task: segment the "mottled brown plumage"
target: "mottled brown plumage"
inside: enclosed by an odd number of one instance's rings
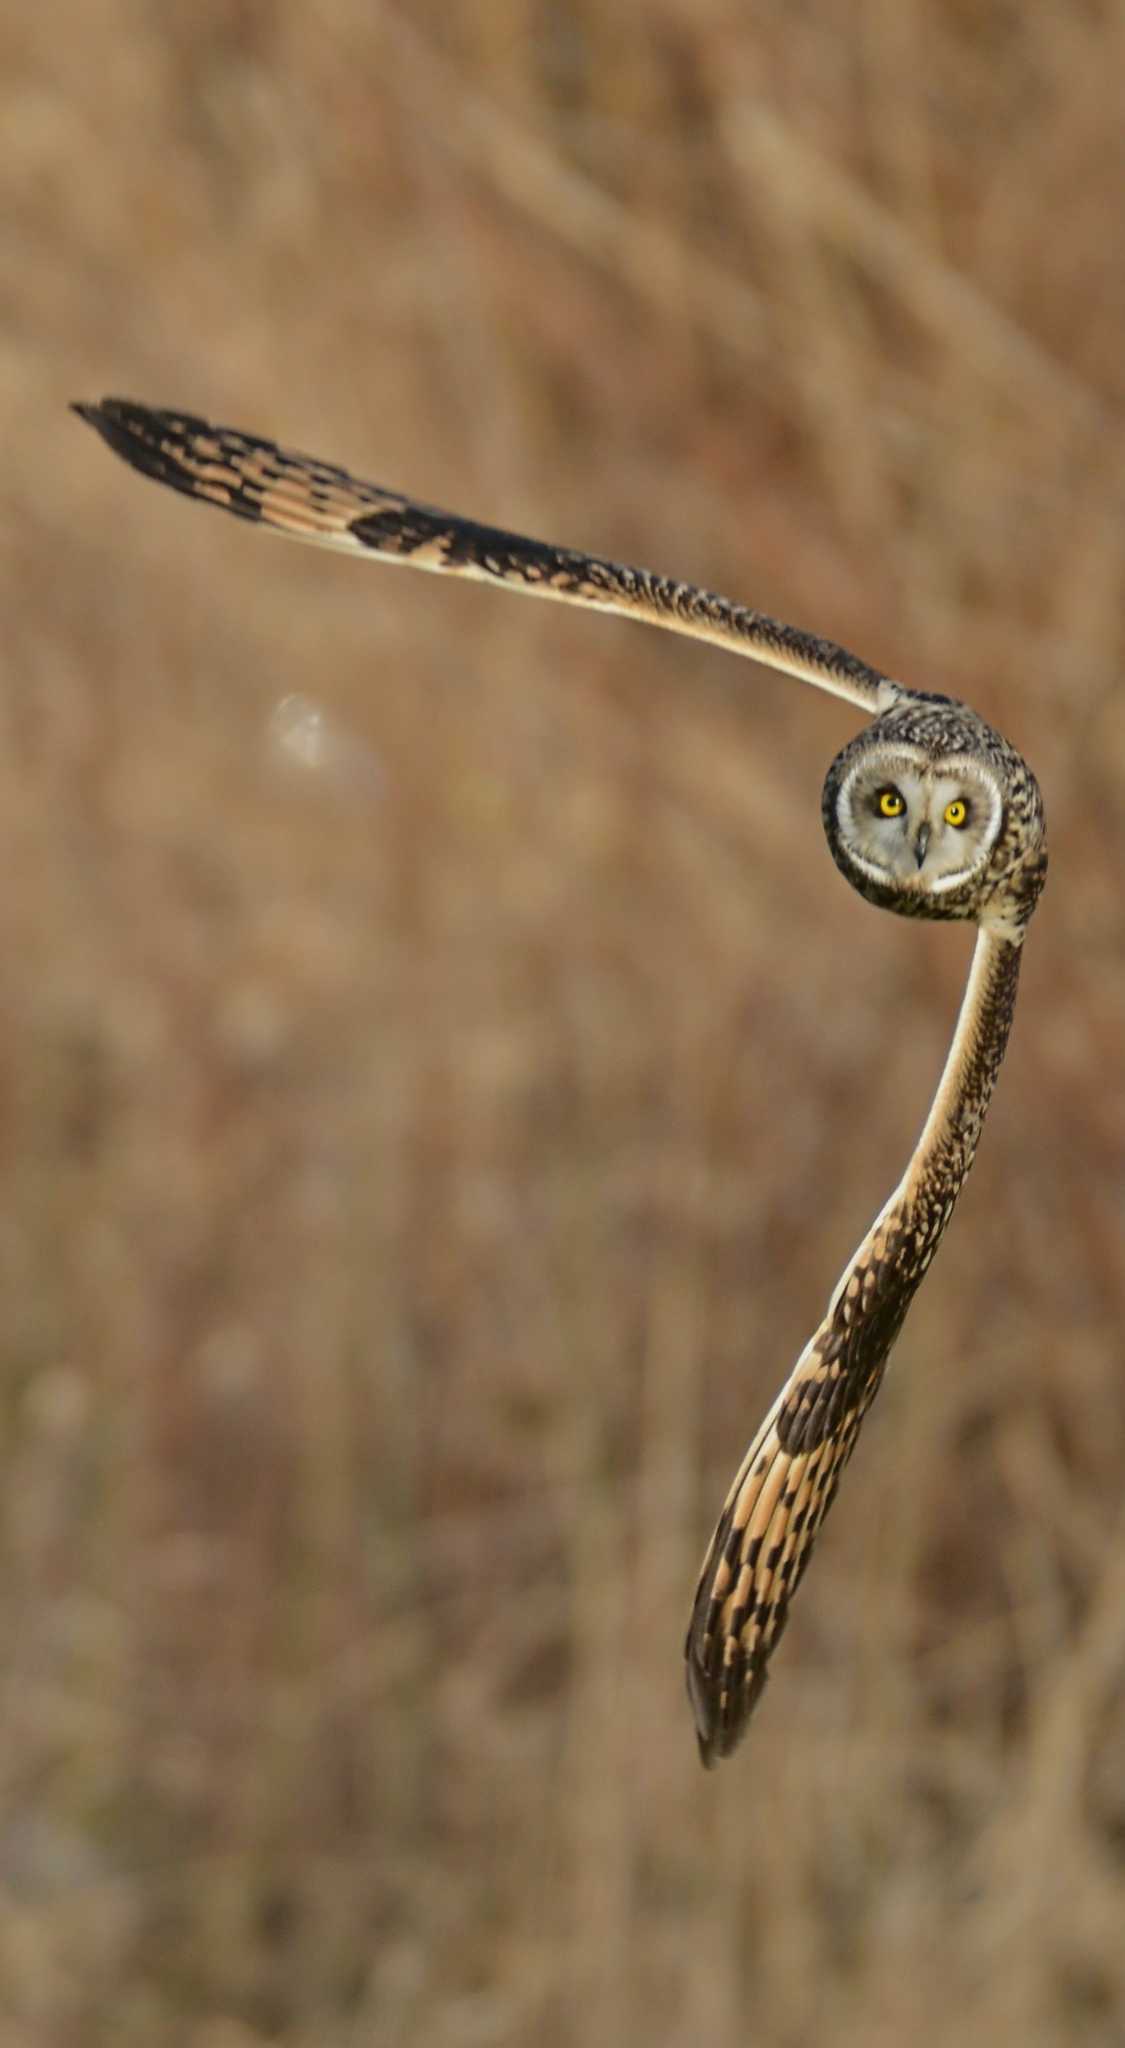
[[[109,398],[75,408],[130,465],[181,492],[295,538],[629,616],[750,656],[857,704],[873,721],[837,755],[826,778],[821,812],[832,856],[849,882],[871,902],[904,915],[971,921],[979,933],[958,1024],[929,1116],[906,1171],[842,1276],[825,1314],[750,1445],[729,1493],[700,1574],[686,1645],[688,1687],[705,1763],[731,1753],[759,1696],[796,1588],[916,1290],[930,1265],[970,1167],[1006,1046],[1016,994],[1023,939],[1046,873],[1042,802],[1032,773],[1011,745],[967,707],[940,696],[911,691],[833,643],[688,584],[463,519],[351,476],[347,471],[194,417]],[[934,825],[933,789],[959,792]],[[944,837],[940,860],[930,846],[935,828]]]

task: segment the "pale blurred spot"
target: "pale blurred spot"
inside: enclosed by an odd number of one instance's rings
[[[196,1530],[185,1529],[173,1532],[152,1548],[149,1554],[148,1571],[152,1586],[164,1594],[188,1594],[211,1590],[220,1585],[229,1568],[229,1547],[217,1538]]]
[[[326,787],[336,793],[345,792],[357,797],[375,798],[383,794],[385,775],[373,749],[333,718],[316,701],[298,692],[283,697],[270,715],[267,728],[268,745],[272,761],[283,770],[323,778]]]
[[[25,1409],[30,1421],[41,1434],[57,1439],[74,1435],[85,1423],[89,1405],[87,1385],[78,1372],[70,1365],[58,1364],[44,1369],[36,1374],[25,1394]]]
[[[212,1396],[223,1401],[242,1401],[255,1391],[260,1382],[263,1362],[261,1338],[248,1324],[230,1323],[213,1330],[202,1342],[197,1353],[203,1385]]]
[[[227,990],[217,1012],[217,1035],[224,1048],[241,1062],[256,1067],[267,1066],[276,1061],[284,1051],[290,1036],[290,1020],[286,1009],[263,979],[243,979]]]
[[[13,1898],[21,1901],[50,1899],[75,1888],[98,1882],[106,1873],[105,1861],[86,1836],[52,1818],[26,1812],[6,1820],[0,1831],[0,1884]]]
[[[305,1230],[327,1233],[342,1227],[346,1214],[346,1195],[347,1185],[343,1170],[321,1158],[298,1175],[295,1182],[294,1212]]]

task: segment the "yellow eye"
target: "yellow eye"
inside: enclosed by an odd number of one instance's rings
[[[961,829],[966,825],[968,818],[968,808],[966,802],[961,799],[954,799],[944,809],[944,820],[947,824],[956,829]]]
[[[899,791],[892,787],[887,787],[880,792],[878,798],[878,810],[883,817],[891,819],[901,816],[905,810],[905,802]]]

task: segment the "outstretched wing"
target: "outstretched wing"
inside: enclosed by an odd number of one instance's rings
[[[979,933],[958,1020],[931,1109],[906,1172],[859,1246],[832,1295],[825,1318],[802,1354],[742,1460],[703,1562],[686,1642],[687,1679],[703,1761],[709,1765],[734,1750],[766,1682],[769,1659],[784,1629],[788,1608],[915,1294],[937,1250],[969,1171],[1004,1053],[1015,1001],[1021,955],[1019,945],[983,928]]]
[[[688,1687],[703,1761],[709,1765],[732,1752],[766,1683],[768,1663],[786,1624],[790,1599],[799,1582],[914,1294],[935,1252],[945,1221],[926,1201],[921,1175],[912,1170],[874,1222],[833,1294],[825,1319],[803,1352],[741,1463],[704,1560],[685,1646]]]
[[[882,1374],[885,1357],[855,1382],[830,1376],[814,1342],[795,1370],[747,1452],[732,1485],[703,1563],[685,1646],[687,1681],[702,1759],[708,1767],[733,1751],[766,1684],[769,1660],[785,1628],[791,1598],[808,1564],[817,1535]],[[793,1419],[802,1414],[808,1425],[803,1432],[794,1430]]]
[[[912,693],[840,646],[696,586],[477,523],[354,477],[346,470],[187,414],[158,410],[119,398],[74,408],[130,466],[178,491],[293,538],[487,582],[553,600],[614,612],[751,656],[878,715]]]
[[[786,1624],[790,1599],[799,1582],[914,1295],[934,1255],[971,1158],[971,1148],[949,1161],[955,1171],[947,1207],[930,1196],[931,1161],[921,1143],[901,1183],[868,1232],[833,1293],[826,1316],[802,1354],[741,1462],[704,1560],[686,1641],[687,1679],[703,1761],[709,1765],[734,1750],[766,1682],[769,1660]]]

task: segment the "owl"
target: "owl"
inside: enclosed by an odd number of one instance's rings
[[[914,1296],[937,1250],[972,1162],[1007,1044],[1026,932],[1047,871],[1044,814],[1036,779],[1015,749],[971,709],[951,699],[909,689],[834,643],[690,584],[469,520],[357,478],[347,470],[189,415],[110,398],[74,409],[134,468],[186,495],[289,537],[626,616],[752,657],[859,706],[871,721],[831,762],[822,795],[822,819],[832,858],[847,881],[871,903],[904,916],[969,922],[978,934],[958,1021],[928,1117],[905,1172],[846,1266],[821,1319],[741,1460],[702,1563],[686,1638],[687,1683],[702,1761],[710,1765],[734,1750],[760,1695],[796,1589]]]

